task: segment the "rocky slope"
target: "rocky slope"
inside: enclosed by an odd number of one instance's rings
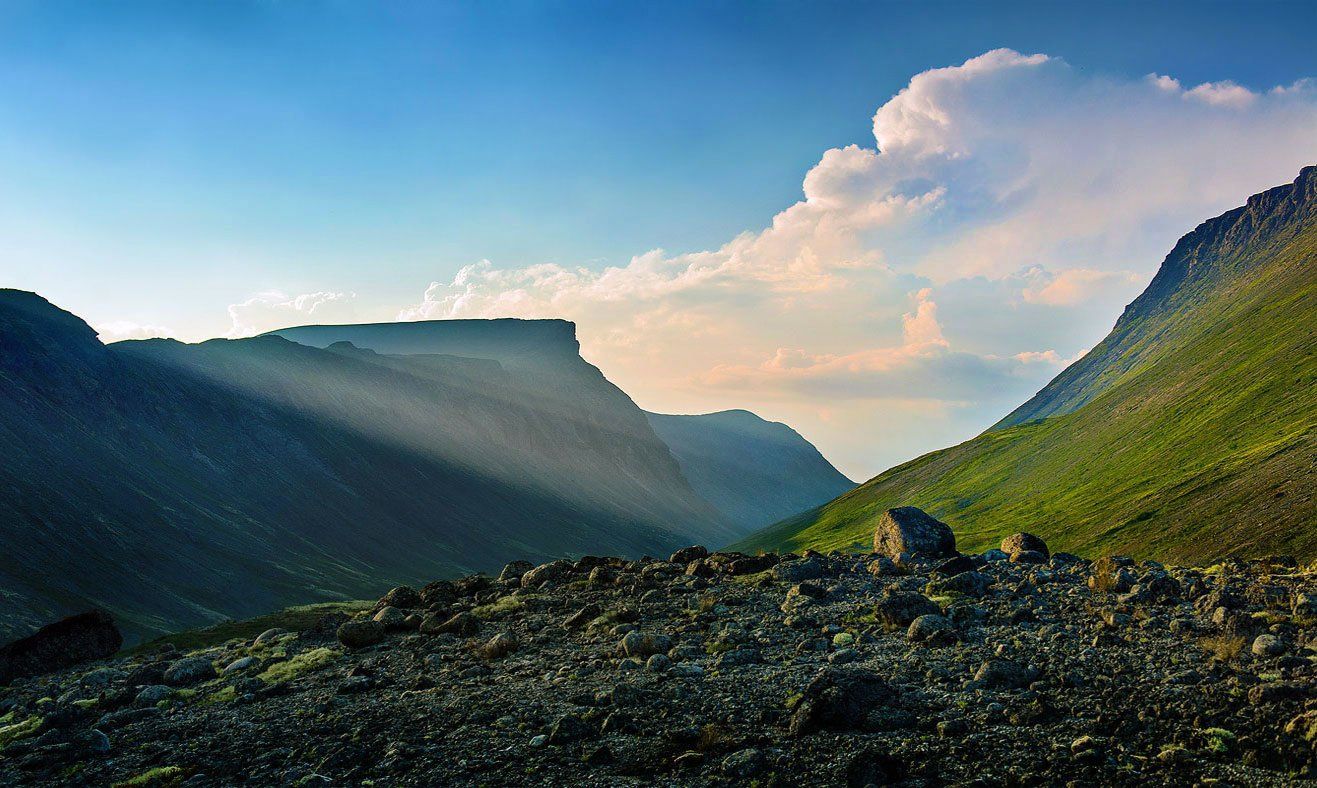
[[[1020,528],[1032,529],[1062,548],[1083,553],[1117,552],[1181,562],[1209,562],[1225,556],[1257,557],[1276,551],[1317,558],[1317,376],[1317,167],[1308,167],[1295,182],[1251,197],[1245,205],[1202,224],[1177,244],[1146,291],[1130,305],[1106,339],[995,428],[963,444],[932,453],[892,469],[818,509],[782,522],[741,543],[740,549],[862,549],[875,517],[888,507],[915,503],[950,523],[964,543],[981,548]]]
[[[297,631],[270,629],[183,651],[166,644],[134,656],[16,682],[0,695],[0,783],[163,784],[617,785],[621,784],[888,785],[1292,785],[1317,778],[1317,575],[1283,558],[1195,569],[1054,554],[1037,538],[1017,536],[984,555],[742,555],[685,548],[669,560],[597,558],[508,567],[500,574],[395,590],[353,619],[339,612]],[[947,545],[915,534],[879,540],[903,552]]]
[[[695,494],[639,409],[576,354],[570,324],[554,323],[550,337],[532,330],[515,351],[532,362],[433,354],[392,357],[342,343],[321,350],[274,336],[186,345],[166,339],[102,345],[85,322],[32,294],[7,289],[0,292],[0,524],[0,639],[21,636],[48,622],[96,605],[113,612],[129,640],[313,600],[357,598],[380,586],[498,567],[511,558],[543,559],[598,549],[630,555],[665,552],[693,540],[726,541],[733,533],[727,521]],[[472,344],[483,352],[517,334],[514,324]]]
[[[731,520],[742,535],[833,499],[856,485],[830,464],[812,444],[785,423],[769,422],[743,409],[696,415],[645,414],[657,435],[667,444],[695,491]]]

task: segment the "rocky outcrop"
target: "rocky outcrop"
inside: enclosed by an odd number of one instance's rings
[[[0,685],[15,678],[39,675],[56,671],[84,662],[107,658],[116,653],[124,641],[111,616],[103,610],[96,609],[61,620],[46,626],[29,636],[0,647]]]

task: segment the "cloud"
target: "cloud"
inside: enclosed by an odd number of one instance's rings
[[[232,325],[227,337],[234,338],[251,336],[268,331],[307,322],[326,323],[350,322],[354,317],[353,301],[357,298],[355,293],[321,291],[291,296],[276,290],[258,292],[239,303],[229,305],[228,310]]]
[[[175,332],[170,327],[150,324],[141,324],[127,320],[113,320],[96,324],[94,328],[102,342],[108,344],[114,342],[126,340],[136,340],[174,336]]]
[[[1258,92],[1226,80],[1186,88],[1172,76],[1120,79],[1079,72],[1057,57],[998,49],[954,66],[923,71],[875,111],[872,143],[831,149],[803,176],[801,200],[785,208],[761,229],[741,233],[715,249],[683,254],[652,250],[603,269],[547,264],[505,268],[484,260],[465,267],[450,281],[432,283],[398,318],[565,317],[578,321],[584,353],[629,392],[658,409],[691,410],[733,406],[761,407],[771,417],[790,418],[829,453],[847,458],[851,473],[867,474],[991,423],[1055,372],[1059,362],[1098,341],[1180,235],[1259,190],[1292,179],[1302,165],[1317,161],[1317,89],[1309,80]]]

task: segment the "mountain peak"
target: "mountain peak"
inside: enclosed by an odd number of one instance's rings
[[[580,355],[575,324],[567,320],[498,318],[331,325],[312,325],[283,328],[269,333],[299,343],[323,348],[341,342],[349,342],[358,349],[397,355],[439,354],[509,361],[555,360]]]
[[[71,359],[79,360],[85,363],[103,361],[107,352],[94,330],[82,319],[54,305],[37,293],[13,289],[0,289],[0,368],[15,370],[38,367],[45,369]]]

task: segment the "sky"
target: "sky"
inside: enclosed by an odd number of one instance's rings
[[[104,339],[239,337],[291,324],[463,317],[562,317],[577,321],[583,354],[648,410],[697,413],[740,406],[793,425],[856,480],[984,430],[1102,337],[1181,234],[1317,160],[1317,53],[1308,40],[1317,12],[1311,3],[706,3],[540,2],[432,3],[260,2],[92,4],[0,1],[0,285],[34,290],[90,322]]]

